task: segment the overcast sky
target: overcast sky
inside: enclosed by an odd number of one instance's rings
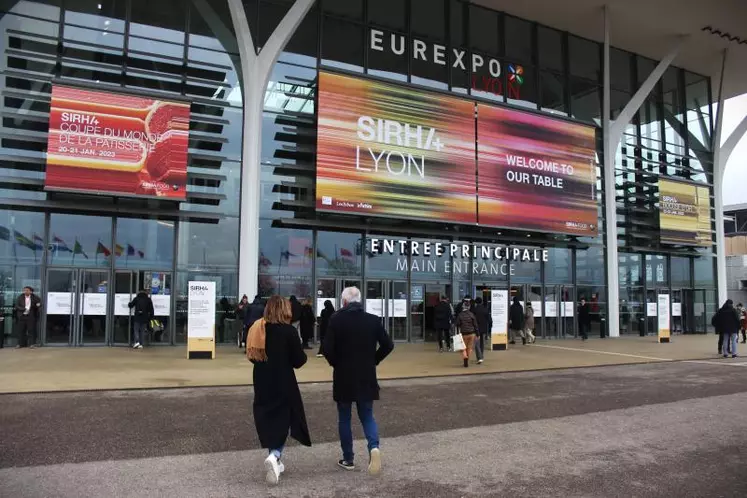
[[[725,172],[723,196],[723,202],[725,206],[736,204],[742,204],[747,203],[747,134],[740,141],[729,158]],[[747,94],[726,100],[722,134],[722,144],[747,113]]]

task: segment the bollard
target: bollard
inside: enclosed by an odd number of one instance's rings
[[[642,337],[646,336],[645,335],[645,318],[641,317],[640,319],[639,317],[639,335]]]
[[[606,338],[607,336],[606,323],[606,318],[601,318],[600,321],[600,338]]]

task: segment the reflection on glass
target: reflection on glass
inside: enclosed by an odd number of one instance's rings
[[[48,253],[48,264],[55,265],[86,267],[105,267],[110,265],[109,260],[112,255],[113,249],[111,245],[112,218],[108,217],[52,213],[50,217],[50,232],[49,237],[50,249]]]
[[[151,268],[170,269],[173,264],[174,236],[174,222],[162,220],[148,220],[125,218],[117,218],[116,243],[114,249],[116,268]]]

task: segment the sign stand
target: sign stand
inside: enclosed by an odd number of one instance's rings
[[[491,337],[491,345],[493,351],[503,351],[507,350],[508,342],[508,290],[502,289],[491,289],[491,316],[492,320]]]
[[[187,331],[188,337],[187,346],[187,359],[193,359],[198,358],[215,359],[215,282],[203,281],[189,281],[188,286],[188,316]]]
[[[670,298],[669,294],[658,294],[658,339],[659,343],[670,343]]]

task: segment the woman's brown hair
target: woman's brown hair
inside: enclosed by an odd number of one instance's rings
[[[289,301],[278,295],[274,295],[267,302],[264,313],[264,318],[267,323],[276,324],[290,324],[292,316],[291,306]]]

